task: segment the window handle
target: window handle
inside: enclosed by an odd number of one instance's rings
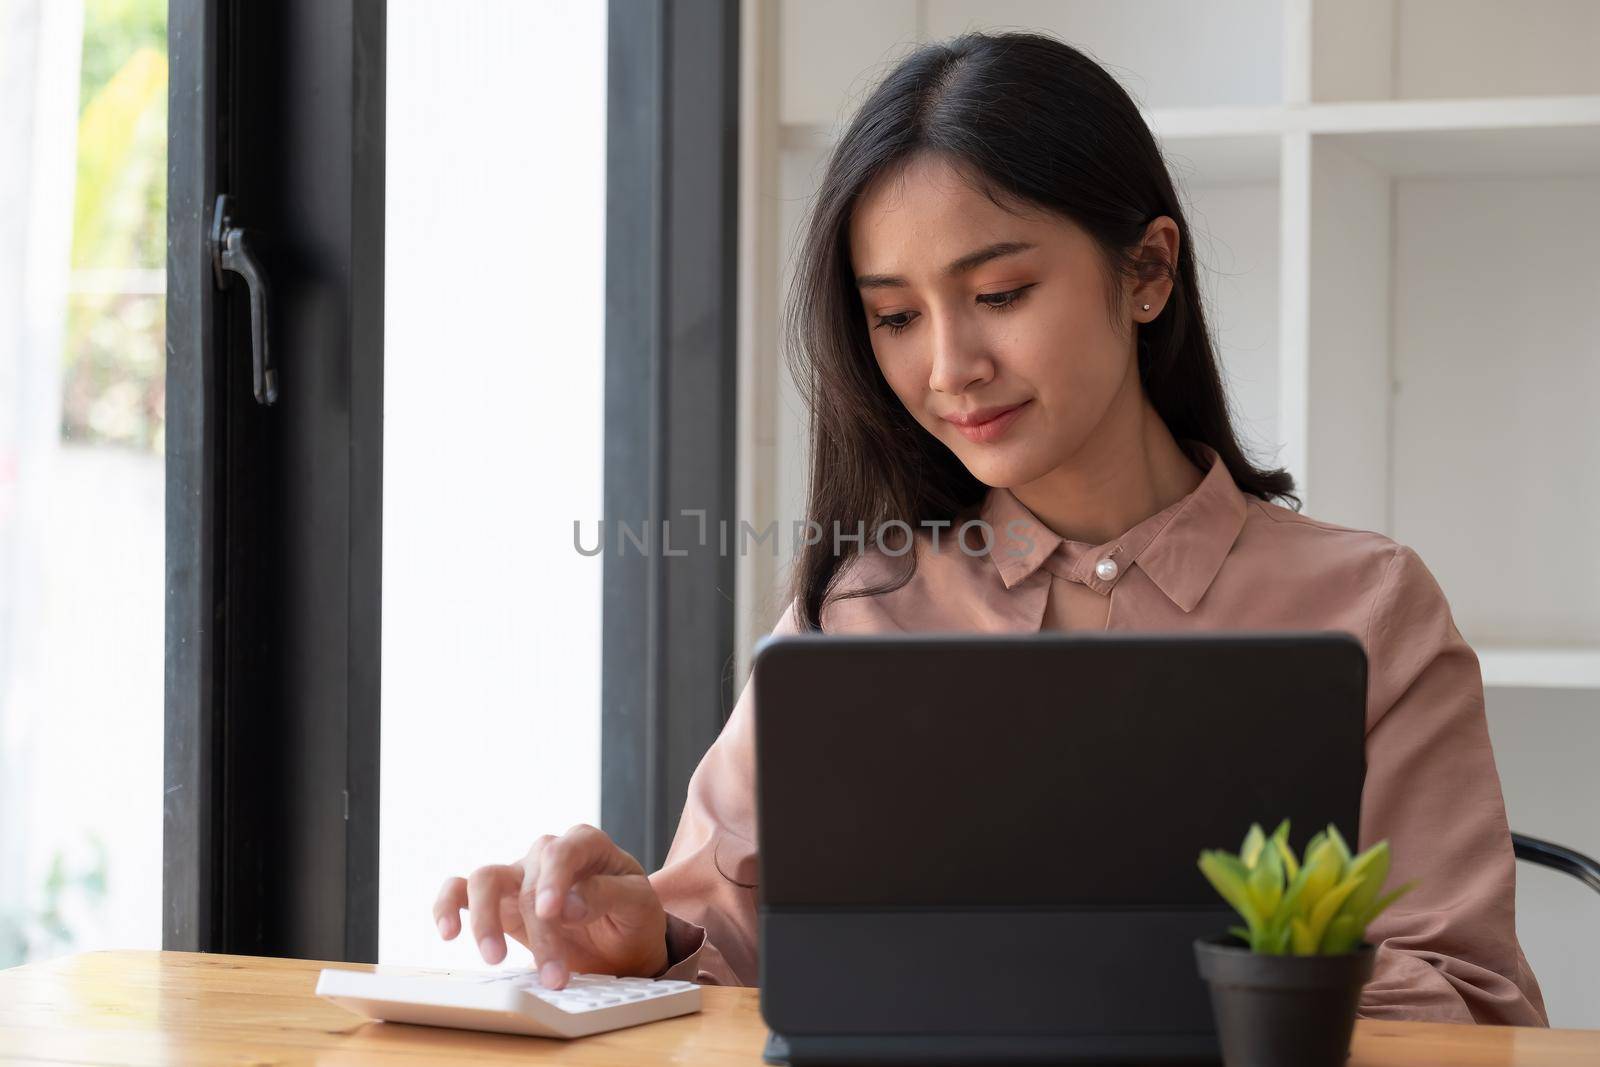
[[[252,250],[253,242],[248,231],[232,225],[230,196],[223,194],[216,199],[210,239],[215,282],[219,291],[229,288],[228,271],[240,275],[247,285],[250,305],[251,346],[254,392],[257,402],[266,405],[274,404],[278,395],[277,371],[271,355],[268,324],[268,287],[265,274]]]

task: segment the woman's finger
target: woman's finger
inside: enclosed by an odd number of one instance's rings
[[[500,919],[500,903],[503,896],[517,893],[523,874],[520,865],[487,865],[472,872],[467,879],[467,894],[473,937],[485,962],[494,965],[501,963],[506,955],[506,945]]]
[[[527,932],[520,912],[517,894],[507,894],[500,897],[500,920],[503,931],[507,936],[516,940],[526,946],[528,942]]]
[[[446,940],[454,939],[461,931],[460,910],[468,905],[467,890],[467,879],[460,877],[450,877],[445,880],[437,896],[433,906],[433,915],[442,938]]]
[[[534,956],[535,965],[539,970],[541,981],[547,988],[559,988],[564,985],[568,974],[565,962],[565,940],[561,935],[559,919],[553,921],[540,918],[536,912],[536,889],[545,853],[558,839],[550,835],[543,835],[534,842],[521,864],[523,876],[517,892],[517,906],[523,922],[527,943]]]

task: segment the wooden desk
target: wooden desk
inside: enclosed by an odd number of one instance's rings
[[[758,1065],[766,1034],[755,990],[706,988],[700,1014],[568,1042],[369,1022],[313,995],[320,962],[237,956],[145,951],[89,953],[0,972],[0,1062],[30,1064],[210,1064],[429,1065],[456,1063],[562,1063],[601,1067],[628,1067],[664,1063],[710,1067]],[[1349,1067],[1575,1067],[1600,1063],[1600,1031],[1564,1031],[1360,1021]]]

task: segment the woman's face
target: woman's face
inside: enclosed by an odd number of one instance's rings
[[[971,187],[941,158],[924,155],[867,188],[850,221],[850,251],[874,355],[890,388],[924,428],[949,447],[975,477],[987,485],[1014,487],[1036,480],[1070,459],[1115,410],[1136,410],[1143,399],[1136,372],[1134,323],[1156,317],[1171,286],[1128,283],[1128,321],[1109,322],[1104,262],[1092,238],[1075,223],[1047,213],[1011,214]],[[1170,234],[1175,254],[1176,226],[1167,218]]]

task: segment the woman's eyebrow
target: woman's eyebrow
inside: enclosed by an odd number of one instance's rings
[[[998,258],[1036,248],[1035,243],[1020,241],[1007,241],[996,243],[963,255],[946,266],[943,272],[944,276],[951,277],[970,271],[983,264]],[[859,289],[892,288],[907,287],[908,283],[900,276],[881,274],[857,275],[856,282]]]

